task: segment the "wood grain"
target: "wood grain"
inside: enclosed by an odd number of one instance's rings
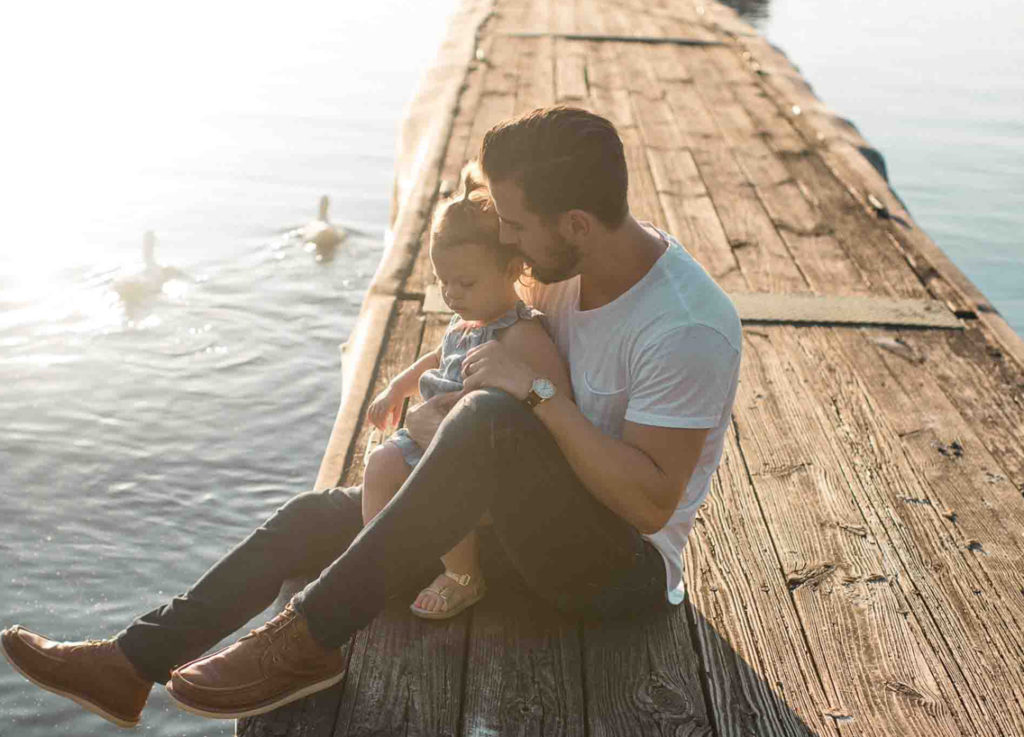
[[[900,586],[909,574],[864,500],[871,482],[842,452],[828,418],[834,402],[815,389],[811,378],[822,369],[799,365],[786,339],[797,328],[769,327],[745,334],[743,367],[736,408],[736,421],[744,457],[773,538],[833,713],[840,717],[840,729],[861,734],[998,734],[977,703],[964,706],[963,697],[937,653],[934,627],[911,592]],[[802,337],[832,328],[804,328]]]

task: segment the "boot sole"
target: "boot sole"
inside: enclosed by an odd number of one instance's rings
[[[344,668],[341,672],[325,680],[314,683],[269,702],[244,709],[236,710],[219,710],[201,706],[188,702],[173,690],[172,682],[167,683],[166,690],[176,705],[184,711],[200,716],[216,719],[235,719],[260,715],[269,712],[305,697],[339,684],[346,674],[348,670]]]
[[[88,711],[97,715],[121,728],[133,728],[138,726],[140,720],[128,721],[114,715],[97,704],[75,694],[38,680],[27,673],[16,663],[13,657],[7,650],[5,645],[0,640],[0,652],[15,671],[34,685],[42,689],[69,699]]]

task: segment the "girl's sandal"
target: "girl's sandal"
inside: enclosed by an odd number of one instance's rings
[[[486,592],[485,580],[478,576],[474,578],[468,574],[455,574],[446,570],[443,574],[439,575],[432,585],[424,589],[421,594],[425,592],[433,594],[441,599],[444,603],[443,609],[436,611],[431,611],[417,607],[415,601],[410,605],[410,609],[413,614],[422,618],[436,620],[447,619],[455,616],[468,607],[482,599]],[[448,582],[443,577],[450,579],[454,584]]]

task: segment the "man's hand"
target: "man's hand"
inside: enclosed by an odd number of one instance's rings
[[[437,395],[407,411],[405,426],[410,436],[421,448],[425,449],[430,444],[439,425],[457,401],[463,397],[467,390],[460,392],[450,392]]]
[[[466,391],[486,387],[492,387],[504,390],[514,397],[521,400],[525,399],[531,389],[533,381],[538,375],[529,365],[513,356],[505,345],[496,341],[489,341],[468,351],[462,363],[463,384]]]

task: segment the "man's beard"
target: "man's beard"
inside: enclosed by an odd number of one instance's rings
[[[579,250],[559,234],[555,234],[554,246],[548,254],[554,258],[554,264],[549,266],[540,266],[534,263],[530,267],[530,272],[533,278],[542,283],[549,284],[563,281],[575,275],[580,259]]]

